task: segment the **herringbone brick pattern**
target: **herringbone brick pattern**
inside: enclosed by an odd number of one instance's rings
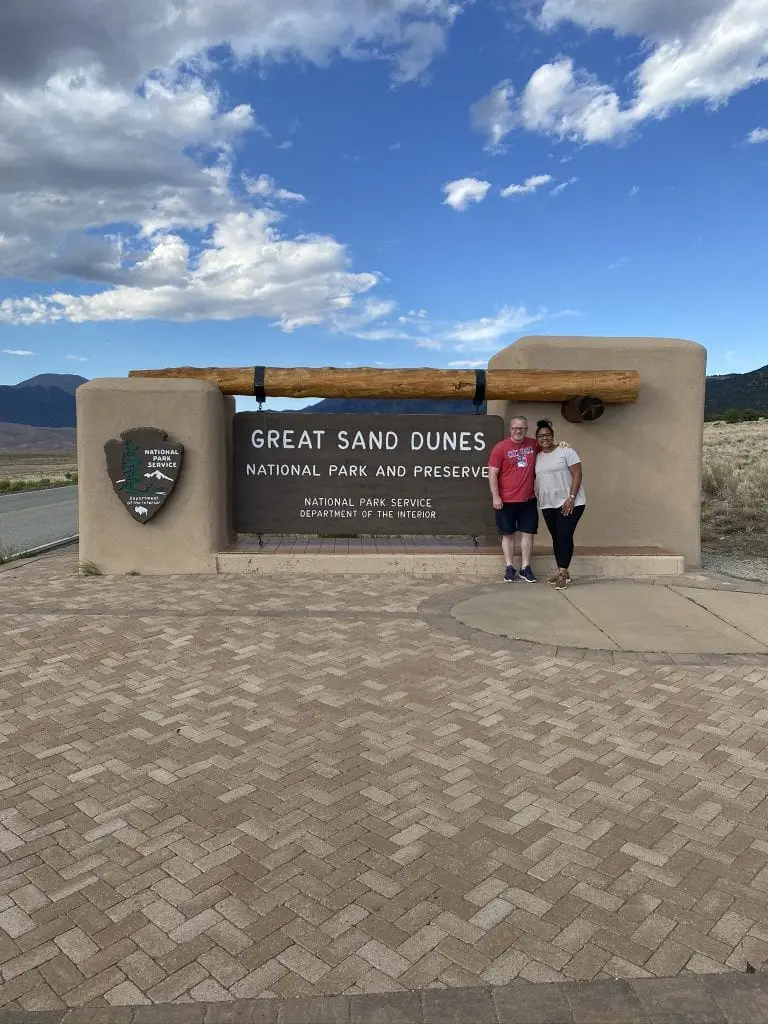
[[[0,576],[0,1005],[28,1009],[367,992],[478,984],[715,972],[768,963],[768,666],[615,664],[582,653],[573,660],[457,636],[418,615],[419,604],[454,587],[450,580],[379,579],[77,578],[70,557],[57,556]]]

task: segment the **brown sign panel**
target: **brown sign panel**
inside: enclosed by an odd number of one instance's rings
[[[183,446],[169,440],[165,432],[156,428],[140,427],[121,432],[120,440],[113,439],[105,443],[107,470],[115,491],[132,517],[137,521],[143,523],[149,522],[163,506],[176,485],[181,469],[183,454]]]
[[[244,412],[234,417],[234,529],[240,533],[359,534],[368,535],[487,535],[496,531],[488,481],[487,461],[493,446],[505,436],[501,417],[462,415],[328,415]]]

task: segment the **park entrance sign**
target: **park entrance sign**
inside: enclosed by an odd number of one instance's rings
[[[486,535],[494,533],[495,523],[488,482],[488,459],[493,446],[505,437],[502,417],[454,415],[328,415],[247,412],[234,416],[233,449],[234,453],[233,498],[234,529],[241,534],[270,533],[396,535]]]
[[[239,367],[179,367],[133,370],[128,378],[95,379],[77,388],[80,559],[105,573],[326,572],[453,572],[497,579],[502,558],[486,474],[490,450],[513,415],[526,415],[531,428],[542,417],[552,421],[557,436],[574,444],[584,466],[590,506],[579,527],[579,574],[652,575],[699,564],[701,451],[706,351],[684,339],[608,337],[533,336],[521,339],[491,357],[487,369],[283,367],[258,364]],[[258,406],[277,398],[461,399],[467,402],[464,415],[332,417],[318,411],[234,413],[237,396],[250,397]],[[140,458],[121,435],[143,425],[168,435],[145,447],[148,456],[164,465],[145,465],[142,446],[133,438]],[[551,561],[546,533],[539,534],[534,568],[546,573]],[[327,535],[360,535],[361,542],[326,542]],[[448,543],[423,543],[430,534],[458,538]],[[675,440],[675,458],[663,458],[672,436]],[[105,473],[105,441],[114,452]]]

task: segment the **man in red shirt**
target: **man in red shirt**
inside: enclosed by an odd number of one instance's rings
[[[510,423],[510,437],[496,445],[491,452],[488,463],[490,488],[506,564],[504,582],[513,582],[517,576],[513,563],[516,532],[520,535],[521,562],[520,579],[532,583],[537,582],[530,565],[534,537],[538,530],[538,511],[534,488],[536,457],[538,449],[536,439],[527,436],[528,422],[525,416],[515,416]]]

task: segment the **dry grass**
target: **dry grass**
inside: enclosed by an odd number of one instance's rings
[[[75,452],[36,453],[32,452],[0,452],[0,494],[9,493],[30,489],[37,489],[53,486],[66,486],[76,482],[77,462]]]
[[[77,459],[76,452],[66,452],[41,453],[29,452],[0,452],[0,478],[16,480],[62,477],[68,472],[77,472]]]
[[[768,418],[758,422],[729,425],[721,422],[705,424],[703,454],[702,540],[707,549],[736,554],[768,557]]]

